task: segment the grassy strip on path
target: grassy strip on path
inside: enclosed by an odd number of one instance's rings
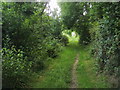
[[[85,47],[81,46],[80,49],[79,55],[80,53],[79,58],[79,62],[77,70],[78,78],[78,85],[79,87],[77,88],[109,88],[110,85],[106,82],[106,80],[105,75],[99,74],[101,75],[96,75],[97,70],[96,72],[95,62],[97,62],[90,56],[90,52],[89,51],[90,47],[89,46]]]

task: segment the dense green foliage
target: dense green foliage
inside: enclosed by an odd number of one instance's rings
[[[98,64],[99,70],[105,72],[110,75],[113,75],[116,79],[117,84],[116,87],[119,86],[120,86],[117,80],[120,80],[120,60],[119,62],[120,58],[120,29],[119,31],[120,27],[119,25],[120,23],[120,10],[119,12],[120,8],[120,4],[118,3],[102,3],[96,4],[98,3],[93,3],[92,12],[97,12],[92,14],[95,16],[93,16],[95,21],[98,20],[96,23],[98,23],[98,30],[94,31],[95,32],[95,36],[94,47],[95,45],[94,52],[95,56],[98,62]],[[101,7],[103,8],[100,8]]]
[[[46,67],[45,64],[48,60],[50,60],[58,55],[58,53],[60,50],[61,45],[64,45],[64,40],[66,46],[66,38],[63,37],[61,33],[61,22],[58,17],[56,19],[51,16],[48,15],[45,11],[45,9],[48,3],[2,3],[3,8],[2,11],[2,22],[3,42],[3,87],[24,87],[26,86],[22,84],[26,84],[25,80],[26,81],[30,75],[29,73],[36,72],[38,72]]]
[[[26,83],[27,83],[30,75],[29,76],[30,72],[31,62],[27,62],[27,57],[23,57],[23,51],[17,50],[13,47],[10,49],[3,48],[3,64],[2,62],[3,66],[2,68],[3,70],[2,74],[5,76],[3,76],[3,80],[2,84],[3,82],[3,87],[12,87],[10,86],[14,87],[14,88],[19,86],[20,87],[26,86],[23,84]],[[12,83],[7,83],[10,82]]]

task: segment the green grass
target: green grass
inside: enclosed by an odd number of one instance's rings
[[[77,70],[78,77],[77,75],[78,79],[78,84],[79,88],[108,88],[109,86],[109,85],[106,81],[106,80],[105,76],[101,74],[97,75],[96,72],[95,61],[91,56],[90,58],[89,48],[91,47],[82,47],[81,45],[80,50],[79,55],[80,53],[79,58],[79,62]]]
[[[41,75],[37,75],[40,77],[34,77],[30,84],[32,88],[70,88],[71,77],[71,73],[72,67],[73,66],[76,55],[79,54],[79,62],[77,68],[78,88],[107,88],[109,85],[105,82],[106,78],[102,75],[96,75],[96,69],[94,65],[95,61],[94,59],[90,57],[89,50],[90,46],[84,47],[77,44],[79,38],[74,37],[70,37],[68,36],[70,42],[68,46],[63,48],[62,52],[59,53],[59,57],[49,62],[49,67],[39,74]]]
[[[69,87],[71,80],[71,69],[74,62],[74,61],[76,54],[78,51],[77,47],[75,46],[78,46],[73,43],[71,43],[66,47],[64,47],[62,53],[61,51],[60,56],[52,61],[51,65],[49,65],[49,68],[42,73],[39,77],[32,81],[31,86],[34,88],[69,88]]]

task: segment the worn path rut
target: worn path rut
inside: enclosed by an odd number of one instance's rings
[[[71,83],[70,88],[77,88],[78,84],[77,83],[77,74],[76,73],[77,65],[79,61],[79,54],[77,54],[75,60],[75,61],[72,68],[72,79]]]

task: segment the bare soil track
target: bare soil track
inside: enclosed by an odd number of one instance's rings
[[[75,61],[72,68],[72,79],[71,83],[70,88],[77,88],[78,84],[77,86],[77,76],[76,72],[77,66],[79,59],[79,54],[77,54],[75,60]]]

